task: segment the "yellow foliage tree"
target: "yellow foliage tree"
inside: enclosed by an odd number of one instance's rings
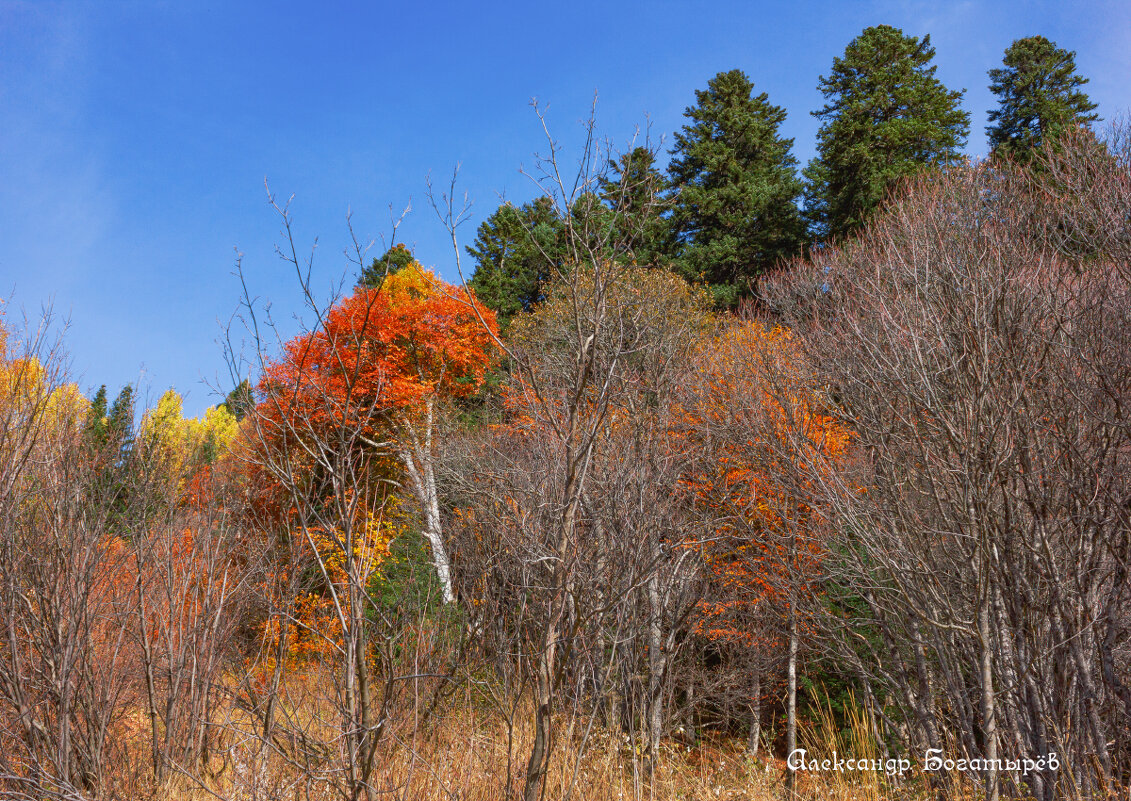
[[[175,474],[180,475],[198,465],[214,463],[230,446],[238,430],[238,421],[224,406],[210,408],[200,417],[186,419],[183,415],[183,399],[175,390],[171,389],[163,394],[154,408],[146,412],[142,420],[139,440],[149,453],[167,462]]]

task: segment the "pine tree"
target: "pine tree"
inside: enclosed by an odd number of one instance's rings
[[[818,155],[806,169],[806,214],[818,235],[825,237],[845,235],[860,226],[900,180],[929,167],[942,167],[959,157],[969,132],[969,114],[959,107],[964,91],[950,91],[935,77],[934,54],[929,35],[919,38],[904,35],[898,28],[884,25],[867,28],[847,46],[843,57],[835,58],[829,75],[820,77],[818,87],[826,99],[826,106],[812,114],[823,122],[818,134]]]
[[[1042,35],[1015,40],[1005,52],[1002,68],[989,69],[990,89],[999,98],[999,107],[988,113],[990,124],[986,129],[991,149],[995,153],[1026,161],[1034,149],[1039,148],[1046,140],[1058,138],[1066,129],[1098,120],[1098,116],[1092,112],[1097,107],[1080,88],[1089,81],[1076,72],[1075,53],[1060,48]]]
[[[696,92],[697,105],[686,108],[685,116],[691,121],[676,133],[669,173],[675,193],[672,226],[679,252],[676,261],[677,271],[690,280],[708,282],[722,302],[732,302],[751,288],[754,279],[781,258],[798,252],[804,241],[804,229],[796,202],[802,190],[791,151],[793,139],[779,137],[778,130],[787,112],[769,102],[767,93],[753,95],[754,85],[742,70],[721,72],[709,81],[707,89]]]
[[[543,299],[543,286],[549,280],[556,265],[560,265],[564,257],[564,225],[548,198],[540,198],[519,208],[505,202],[479,226],[475,240],[466,250],[475,261],[475,269],[469,284],[480,301],[496,312],[501,326],[519,312],[528,310]]]
[[[411,250],[401,243],[396,243],[386,251],[384,255],[379,258],[375,258],[369,266],[362,271],[358,281],[358,286],[373,288],[380,286],[386,276],[394,274],[415,260]]]

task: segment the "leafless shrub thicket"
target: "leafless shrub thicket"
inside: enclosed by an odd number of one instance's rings
[[[511,728],[526,693],[533,697],[535,736],[523,778],[523,798],[541,798],[561,724],[567,736],[588,734],[599,710],[618,727],[624,722],[654,756],[667,718],[672,658],[679,650],[681,629],[697,597],[695,551],[687,546],[689,518],[677,499],[681,466],[670,439],[674,398],[690,353],[709,325],[705,301],[676,278],[626,266],[626,256],[649,216],[636,200],[631,215],[605,210],[594,193],[604,185],[614,211],[649,189],[627,173],[609,188],[603,166],[614,162],[595,139],[592,123],[577,175],[563,175],[555,142],[536,179],[566,225],[566,259],[557,265],[547,301],[529,318],[517,321],[508,342],[498,342],[514,373],[503,399],[509,425],[459,444],[445,463],[457,506],[455,521],[472,619],[505,683],[495,697]],[[454,238],[461,218],[448,195],[435,205]],[[576,766],[569,794],[578,792]]]
[[[232,523],[237,505],[185,503],[182,465],[170,466],[159,449],[142,442],[123,448],[136,434],[132,418],[103,436],[94,434],[86,402],[66,379],[58,346],[49,346],[46,324],[23,342],[6,341],[0,402],[0,469],[4,481],[0,500],[0,634],[0,797],[11,798],[121,797],[177,781],[200,782],[224,767],[223,672],[237,653],[235,632],[246,606],[249,559]]]
[[[938,747],[948,754],[989,760],[974,777],[985,782],[987,797],[996,798],[1002,785],[1041,798],[1099,798],[1127,780],[1129,752],[1128,559],[1131,554],[1131,434],[1127,414],[1131,376],[1131,182],[1127,149],[1111,152],[1084,131],[1045,153],[1031,172],[996,160],[922,177],[856,240],[822,249],[771,284],[766,294],[792,324],[853,439],[851,469],[813,469],[821,479],[813,503],[825,509],[837,534],[824,607],[827,648],[859,674],[886,737],[918,752]],[[1060,770],[1019,772],[1016,759],[1058,753]]]

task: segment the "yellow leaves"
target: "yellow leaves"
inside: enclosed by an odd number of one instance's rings
[[[171,389],[162,395],[155,407],[144,415],[141,425],[141,438],[148,448],[156,448],[173,453],[182,454],[187,440],[186,428],[182,413],[182,399],[175,390]]]
[[[314,527],[307,528],[306,532],[318,563],[335,592],[322,591],[305,593],[297,599],[295,615],[300,635],[291,643],[292,655],[300,658],[322,654],[342,642],[342,618],[350,619],[351,593],[347,591],[350,585],[368,587],[381,568],[392,560],[391,549],[393,541],[405,534],[407,525],[397,497],[385,498],[379,511],[363,510],[356,524],[331,530]]]
[[[48,369],[34,356],[17,355],[9,350],[10,337],[0,315],[0,413],[12,416],[12,421],[25,428],[44,425],[50,433],[73,432],[81,426],[89,410],[89,403],[74,383],[60,383],[58,375]]]
[[[183,400],[175,390],[171,389],[162,395],[155,407],[147,412],[142,419],[140,439],[144,446],[162,458],[170,460],[174,466],[182,469],[196,462],[212,462],[226,451],[233,441],[238,431],[238,423],[233,415],[224,406],[210,408],[199,418],[185,419],[183,415]]]
[[[435,274],[413,261],[401,270],[388,276],[382,284],[380,291],[387,294],[391,306],[396,307],[406,303],[415,303],[422,299],[431,297],[439,293],[441,282]]]
[[[67,383],[56,388],[47,399],[46,414],[50,426],[58,428],[71,422],[76,424],[85,419],[91,404],[74,383]]]
[[[366,582],[390,556],[392,542],[404,533],[405,524],[399,520],[399,503],[394,499],[388,499],[379,514],[367,510],[360,525],[349,532],[340,529],[330,532],[315,528],[309,530],[311,541],[331,581],[344,583],[349,570]],[[347,559],[347,551],[352,554],[352,559]]]
[[[16,359],[5,359],[0,366],[0,398],[7,402],[29,403],[42,392],[46,383],[46,372],[37,359],[14,358]]]
[[[0,361],[0,413],[9,416],[23,428],[43,427],[53,441],[59,436],[77,432],[86,418],[90,404],[74,383],[65,383],[53,386],[55,379],[36,358],[11,358],[5,353]]]
[[[237,435],[239,428],[239,423],[233,414],[225,406],[209,407],[201,418],[195,418],[187,421],[189,428],[189,438],[200,448],[206,448],[218,455],[227,450]]]

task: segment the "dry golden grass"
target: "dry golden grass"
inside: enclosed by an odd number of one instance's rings
[[[653,770],[637,739],[576,718],[559,721],[553,762],[543,797],[557,801],[769,801],[788,798],[786,761],[775,757],[751,758],[742,739],[721,737],[666,742]],[[384,729],[373,782],[381,798],[427,801],[495,801],[521,797],[523,771],[532,736],[530,709],[520,709],[509,737],[506,722],[486,705],[464,694],[425,721],[412,705],[401,708]],[[221,798],[233,801],[329,801],[342,798],[340,732],[334,720],[324,717],[326,679],[314,672],[293,678],[284,696],[292,705],[282,715],[285,730],[306,732],[306,749],[284,733],[276,751],[263,750],[254,732],[253,720],[233,709],[225,726],[225,746],[204,786],[182,775],[157,789],[148,787],[144,771],[123,764],[114,784],[117,798],[198,801]],[[894,783],[878,773],[799,773],[795,797],[804,801],[889,801],[927,798],[923,783],[913,776]],[[848,754],[869,759],[880,754],[863,712],[851,705],[841,723],[826,703],[801,730],[801,745],[814,755]],[[979,795],[967,787],[952,797],[974,799]],[[143,749],[127,748],[126,752],[141,754]]]
[[[766,801],[783,797],[785,766],[781,760],[750,759],[740,739],[706,739],[695,744],[672,741],[665,744],[655,769],[651,771],[637,739],[577,720],[562,720],[556,734],[555,758],[546,785],[545,798],[585,801]],[[484,705],[465,695],[421,725],[415,709],[402,709],[385,731],[372,784],[380,790],[379,798],[438,801],[500,801],[509,797],[521,797],[523,772],[532,737],[531,715],[520,710],[509,738],[506,723]],[[291,728],[301,728],[324,749],[325,759],[313,759],[305,769],[276,753],[264,756],[250,730],[251,720],[234,712],[229,721],[224,769],[206,790],[186,779],[172,782],[155,793],[138,790],[134,797],[189,801],[212,799],[300,799],[314,801],[342,798],[334,789],[342,762],[334,751],[340,739],[332,723],[319,715],[318,675],[308,673],[302,686],[290,686],[288,696],[296,701],[288,713]]]
[[[561,721],[554,761],[547,782],[545,798],[587,801],[624,801],[628,799],[662,799],[758,801],[781,797],[784,763],[750,760],[740,740],[705,741],[695,745],[668,742],[653,772],[630,737],[594,727],[585,733],[585,721]],[[531,715],[518,713],[511,736],[501,718],[463,697],[440,715],[417,727],[412,710],[405,710],[384,735],[373,782],[382,798],[415,799],[422,801],[497,801],[508,797],[508,773],[511,797],[521,797],[523,771],[532,736]],[[261,797],[331,799],[335,759],[313,766],[314,780],[276,757],[269,759],[257,781],[246,769],[254,760],[254,742],[249,738],[242,744],[235,740],[230,769],[212,789],[229,798]],[[327,745],[335,742],[335,733],[309,711],[293,716]],[[200,801],[208,795],[185,788],[164,796],[177,801]]]

